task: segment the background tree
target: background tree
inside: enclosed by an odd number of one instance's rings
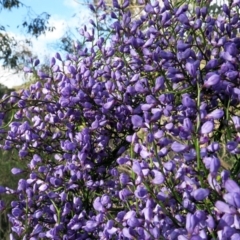
[[[30,36],[38,38],[41,34],[45,34],[48,31],[53,31],[55,27],[49,26],[49,22],[50,15],[45,12],[38,14],[34,17],[30,16],[31,7],[26,5],[22,2],[18,0],[0,0],[0,11],[10,11],[15,8],[28,8],[28,13],[25,20],[21,23],[21,25],[29,36],[29,37],[24,40],[19,42],[15,38],[10,36],[7,32],[5,26],[0,25],[0,60],[3,64],[4,67],[8,67],[13,68],[19,71],[25,63],[26,58],[32,56],[29,46],[31,45],[31,41]]]

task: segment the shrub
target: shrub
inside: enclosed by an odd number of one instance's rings
[[[158,2],[146,5],[144,14],[138,19],[132,21],[130,12],[125,10],[129,5],[127,0],[121,6],[117,1],[113,1],[114,10],[111,14],[112,20],[111,31],[108,37],[97,38],[97,34],[84,28],[81,33],[91,45],[84,49],[76,45],[76,54],[68,55],[64,61],[58,52],[51,62],[51,71],[47,73],[38,71],[39,81],[20,93],[12,93],[1,101],[1,119],[9,109],[15,109],[14,119],[7,128],[2,128],[2,149],[17,149],[21,160],[29,162],[27,169],[12,168],[13,175],[28,171],[28,178],[20,179],[16,190],[5,187],[0,188],[1,193],[12,194],[18,198],[11,203],[9,218],[12,225],[12,239],[174,239],[240,239],[239,213],[240,201],[239,172],[240,168],[239,153],[239,130],[240,126],[239,107],[240,94],[239,61],[240,40],[238,30],[240,22],[237,11],[239,3],[235,1],[230,7],[223,5],[221,14],[216,19],[210,15],[206,6],[198,6],[190,11],[187,4],[175,9],[165,0],[162,7]],[[24,69],[29,72],[36,72],[39,61],[32,61],[32,67]],[[91,6],[93,12],[105,7],[101,2],[97,9]],[[107,17],[104,15],[99,17],[99,21]],[[2,210],[6,208],[1,201]]]

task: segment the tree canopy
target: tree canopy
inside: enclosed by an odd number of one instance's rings
[[[6,30],[6,26],[0,24],[0,60],[4,67],[8,67],[18,69],[22,66],[25,62],[26,57],[31,57],[31,52],[28,47],[31,43],[30,37],[38,37],[42,34],[44,34],[48,31],[54,31],[54,26],[49,26],[49,21],[50,15],[44,11],[43,13],[37,14],[33,17],[29,15],[27,16],[27,20],[22,20],[24,21],[20,24],[24,29],[29,37],[24,40],[19,42],[13,37],[8,34]],[[24,2],[17,0],[0,0],[0,11],[10,11],[16,8],[26,8],[30,9],[31,7],[24,4]]]

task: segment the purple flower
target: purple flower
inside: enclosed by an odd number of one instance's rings
[[[192,192],[192,196],[194,197],[196,201],[203,201],[207,196],[208,198],[208,196],[210,192],[208,189],[198,188],[200,189],[195,190]]]
[[[186,65],[186,69],[190,75],[190,76],[195,78],[197,75],[197,70],[194,64],[194,63],[187,62]]]
[[[153,211],[151,207],[147,207],[143,209],[142,212],[144,216],[145,220],[150,221],[148,222],[152,221],[153,215]]]
[[[188,232],[188,233],[192,234],[198,222],[198,220],[196,216],[190,213],[188,213],[186,217],[186,228]]]
[[[213,157],[210,162],[210,172],[213,173],[217,173],[217,172],[219,169],[221,165],[220,160],[218,158],[214,157]]]
[[[196,19],[196,20],[194,24],[194,29],[196,30],[201,28],[202,26],[202,20],[200,19]]]
[[[189,25],[187,24],[189,24],[189,20],[186,14],[184,13],[183,13],[178,16],[178,20],[183,24]]]
[[[183,152],[187,149],[187,146],[179,143],[177,142],[173,142],[171,146],[171,148],[174,152],[178,153]]]
[[[152,183],[155,184],[162,184],[164,181],[164,177],[162,173],[156,170],[152,170],[151,172],[153,173],[154,177],[152,180]]]
[[[160,76],[162,77],[157,77],[155,81],[154,91],[156,92],[157,91],[161,89],[163,90],[164,88],[164,84],[165,80],[164,77]]]
[[[203,210],[197,210],[194,214],[198,219],[200,222],[204,222],[206,219],[206,212]]]
[[[223,197],[226,202],[231,205],[239,209],[240,207],[240,193],[236,192],[232,192],[234,193],[223,194],[225,195]]]
[[[215,225],[215,221],[213,217],[210,215],[209,214],[206,221],[208,228],[212,229],[210,230],[214,229]]]
[[[193,128],[193,125],[190,119],[189,118],[185,118],[183,121],[183,126],[185,131],[190,132],[192,132]]]
[[[143,175],[142,174],[142,168],[139,162],[137,161],[133,161],[132,169],[134,173],[135,173],[139,176]]]
[[[177,10],[175,14],[175,16],[178,16],[183,13],[187,11],[188,10],[188,6],[189,5],[185,4],[181,6],[177,9]]]
[[[239,233],[235,233],[231,236],[231,240],[236,240],[240,239],[240,234]],[[239,220],[238,219],[238,221],[239,221]],[[239,227],[238,228],[239,230]]]
[[[115,101],[116,100],[112,100],[108,102],[103,105],[103,108],[107,110],[111,109],[114,105]]]
[[[129,176],[125,173],[121,173],[119,177],[119,180],[121,184],[126,185],[130,180]]]
[[[190,44],[187,44],[180,40],[178,40],[177,43],[177,50],[180,51],[184,51],[190,47]]]
[[[231,179],[227,179],[225,182],[225,188],[228,192],[233,193],[235,192],[240,193],[240,188],[238,184],[233,180]]]
[[[135,217],[132,217],[128,219],[127,222],[128,226],[135,228],[135,227],[139,227],[140,225],[140,224],[139,220]]]
[[[237,211],[235,209],[231,207],[227,204],[221,201],[217,201],[215,204],[215,206],[218,210],[219,212],[233,214]]]
[[[120,189],[118,196],[119,194],[119,198],[123,201],[126,201],[130,195],[131,196],[133,194],[129,189],[125,188],[121,190]]]
[[[168,11],[166,11],[162,14],[162,18],[161,23],[163,26],[167,23],[168,23],[169,19],[170,21],[171,15]]]
[[[21,149],[19,152],[19,157],[22,158],[26,157],[28,155],[28,151],[24,149]]]
[[[137,128],[142,127],[143,123],[143,121],[142,117],[141,117],[137,115],[133,115],[131,118],[133,126]]]
[[[32,236],[35,235],[40,234],[38,233],[42,232],[43,228],[44,227],[39,224],[37,224],[33,229],[33,230],[31,234]]]
[[[151,4],[147,3],[145,7],[145,11],[148,13],[153,13],[154,11],[154,9]]]
[[[129,239],[133,239],[133,235],[131,233],[130,228],[123,227],[125,228],[122,229],[122,233],[125,238]]]
[[[195,107],[196,105],[195,101],[188,96],[189,95],[184,95],[182,99],[182,102],[183,106],[188,107]]]
[[[6,192],[6,188],[2,186],[0,186],[0,194],[5,193]]]
[[[207,87],[213,86],[217,84],[220,80],[220,76],[216,74],[211,75],[204,83],[204,86]]]
[[[207,147],[208,151],[213,152],[217,152],[219,149],[219,143],[217,142],[213,142]]]
[[[230,152],[235,150],[238,146],[238,142],[234,141],[228,141],[226,145],[228,151],[230,151]]]
[[[125,214],[123,218],[123,221],[125,221],[131,218],[136,216],[136,212],[133,210],[131,210],[126,213]]]
[[[98,225],[98,223],[97,222],[92,220],[88,220],[83,228],[87,231],[92,232],[95,230]]]
[[[55,56],[59,61],[62,61],[62,59],[59,53],[56,53]]]
[[[17,207],[15,208],[13,208],[12,211],[12,215],[15,217],[19,217],[23,214],[23,210]]]
[[[100,197],[98,197],[94,200],[93,205],[94,209],[98,211],[99,212],[103,212],[105,209],[102,204],[101,201]]]
[[[209,70],[212,69],[216,69],[214,68],[218,67],[219,63],[219,60],[216,59],[212,59],[206,64],[205,68]]]
[[[105,194],[101,197],[101,204],[104,206],[106,206],[110,204],[111,200],[109,196]]]
[[[141,199],[146,197],[148,193],[147,189],[145,187],[141,186],[137,186],[137,187],[134,193],[137,198]]]
[[[207,114],[206,118],[211,119],[216,119],[214,120],[219,119],[224,115],[224,111],[221,109],[215,109],[215,110],[208,114]]]
[[[11,172],[13,173],[11,174],[17,175],[15,174],[19,174],[23,172],[24,171],[18,168],[12,168]]]
[[[47,186],[49,185],[45,183],[43,184],[39,187],[39,191],[42,191],[43,192],[47,190],[49,186]]]
[[[201,133],[204,134],[208,134],[212,132],[214,128],[214,123],[212,121],[208,121],[204,123],[201,128]]]

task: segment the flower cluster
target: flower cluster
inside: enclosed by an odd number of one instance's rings
[[[38,70],[39,61],[35,59],[25,71],[37,73],[39,80],[27,89],[4,97],[1,102],[1,146],[3,150],[17,149],[20,159],[28,162],[27,169],[12,168],[12,174],[28,173],[28,177],[19,180],[17,190],[0,186],[0,193],[14,194],[18,197],[12,202],[9,217],[12,228],[11,239],[52,239],[56,240],[95,239],[144,239],[148,240],[161,239],[230,239],[235,240],[240,239],[240,194],[239,177],[240,169],[239,148],[240,136],[240,39],[239,32],[240,22],[238,12],[239,2],[235,0],[231,6],[223,5],[221,14],[216,17],[211,16],[206,6],[197,6],[193,10],[187,4],[175,9],[167,0],[161,6],[158,2],[146,4],[141,18],[133,19],[127,9],[129,1],[125,0],[122,6],[114,0],[110,32],[108,36],[99,36],[98,26],[106,19],[106,15],[98,15],[98,24],[91,20],[94,28],[89,32],[86,26],[80,31],[88,47],[76,46],[76,53],[67,55],[64,61],[58,52],[51,60],[49,73]],[[97,7],[90,6],[93,13],[106,8],[105,3],[101,1]],[[12,121],[4,127],[4,117],[12,111]]]

